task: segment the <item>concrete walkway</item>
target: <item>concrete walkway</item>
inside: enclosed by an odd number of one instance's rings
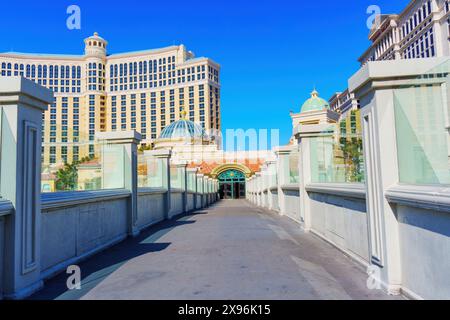
[[[146,231],[138,238],[128,240],[80,264],[83,279],[81,290],[67,291],[66,284],[67,275],[63,274],[48,282],[43,290],[35,295],[32,299],[191,299],[199,300],[210,299],[379,299],[393,299],[380,291],[366,289],[367,278],[364,269],[330,245],[310,234],[303,233],[297,224],[288,219],[254,207],[245,200],[233,201],[222,201],[210,209],[172,221],[167,221]]]

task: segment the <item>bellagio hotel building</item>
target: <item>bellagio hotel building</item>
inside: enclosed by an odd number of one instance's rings
[[[96,33],[85,40],[85,55],[50,55],[11,53],[0,54],[0,76],[22,76],[52,90],[55,95],[55,101],[44,115],[43,142],[43,164],[53,164],[70,163],[87,156],[95,156],[98,149],[95,142],[95,133],[99,131],[121,131],[136,130],[142,134],[144,144],[151,144],[165,127],[180,118],[183,110],[187,110],[187,118],[202,125],[205,130],[213,129],[220,130],[220,83],[219,79],[220,65],[207,58],[197,58],[182,45],[144,51],[107,55],[107,42]]]

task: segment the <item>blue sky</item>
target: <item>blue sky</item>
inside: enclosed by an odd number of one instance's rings
[[[335,92],[346,88],[347,80],[359,67],[357,59],[368,47],[367,8],[373,4],[378,5],[383,13],[398,13],[410,0],[391,0],[289,1],[285,0],[269,1],[260,0],[162,1],[143,0],[113,1],[42,0],[38,1],[2,1],[0,7],[2,14],[0,21],[0,51],[81,54],[83,50],[83,39],[96,31],[109,41],[108,53],[113,53],[147,49],[183,43],[198,56],[207,56],[221,64],[223,128],[281,129],[281,144],[287,143],[291,134],[290,110],[297,112],[315,85],[323,98],[327,99]],[[66,27],[66,8],[72,4],[80,5],[82,16],[81,30],[70,31]]]

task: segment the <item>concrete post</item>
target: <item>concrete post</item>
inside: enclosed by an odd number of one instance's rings
[[[199,197],[198,208],[200,209],[204,208],[204,184],[203,179],[204,181],[204,175],[202,174],[197,174],[197,188]]]
[[[151,151],[146,151],[145,154],[153,157],[159,161],[158,168],[160,170],[159,174],[161,177],[161,188],[166,190],[164,202],[165,218],[169,220],[169,216],[171,207],[171,195],[170,172],[170,168],[171,150],[153,150]]]
[[[261,174],[262,176],[261,172],[257,172],[255,176],[256,176],[255,180],[257,196],[257,206],[262,206],[262,188],[261,181],[262,183]]]
[[[187,204],[187,163],[179,163],[175,164],[172,164],[172,167],[176,168],[178,175],[180,179],[180,188],[182,191],[182,197],[183,205],[182,203],[183,212],[185,213],[188,211]]]
[[[274,161],[268,161],[267,164],[267,174],[268,204],[268,209],[270,210],[274,210],[278,209],[275,206],[273,199],[273,195],[272,190],[274,186],[275,188],[274,182],[277,178],[276,177],[276,162]]]
[[[123,147],[124,156],[123,159],[123,187],[131,193],[128,204],[128,234],[131,236],[137,236],[139,233],[139,229],[136,224],[138,219],[137,214],[138,188],[137,151],[138,145],[142,139],[141,134],[133,130],[134,131],[101,132],[97,133],[96,139],[105,144],[102,147],[103,152],[102,163],[102,182],[104,190],[118,187],[116,177],[112,179],[109,177],[114,176],[114,171],[110,171],[105,163],[109,162],[107,158],[109,146],[119,145]],[[116,159],[120,165],[121,163],[120,159]]]
[[[277,169],[278,183],[278,193],[279,211],[280,215],[286,215],[286,198],[283,190],[283,186],[289,184],[289,156],[292,151],[292,147],[288,147],[279,147],[275,149],[275,153],[277,157],[277,166],[276,171]]]
[[[311,152],[310,145],[311,139],[318,137],[328,137],[332,138],[334,134],[335,125],[331,124],[320,124],[318,125],[305,125],[297,127],[296,130],[295,136],[298,142],[300,153],[299,164],[300,206],[300,220],[302,228],[308,233],[311,229],[311,200],[305,187],[312,182],[311,171]]]
[[[207,181],[208,198],[208,206],[211,205],[212,201],[212,179],[210,178],[208,178]]]
[[[43,284],[40,277],[40,269],[41,209],[40,198],[41,170],[42,114],[53,100],[52,92],[30,81],[19,77],[0,77],[0,93],[1,141],[1,186],[0,191],[1,197],[10,201],[14,208],[14,214],[7,217],[5,224],[5,265],[3,271],[5,298],[10,299],[18,299],[26,297],[41,288]]]
[[[196,168],[187,168],[187,173],[188,179],[190,179],[192,180],[193,188],[192,193],[193,191],[193,204],[194,212],[197,207],[197,195],[198,191],[197,180],[197,175],[198,169]]]
[[[399,224],[396,210],[385,196],[387,189],[399,183],[399,164],[397,155],[398,151],[395,112],[395,89],[427,84],[441,85],[445,81],[445,77],[431,77],[427,79],[419,76],[426,74],[443,64],[448,65],[448,57],[437,58],[423,59],[412,64],[408,61],[369,62],[349,80],[349,89],[360,102],[363,132],[363,143],[366,178],[366,197],[369,231],[370,257],[372,265],[379,276],[377,280],[388,293],[395,294],[400,294],[402,285],[402,268]]]

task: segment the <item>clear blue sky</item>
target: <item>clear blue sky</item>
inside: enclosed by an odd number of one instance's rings
[[[335,92],[346,88],[347,80],[358,68],[357,58],[364,52],[368,45],[366,21],[369,15],[365,13],[369,5],[377,4],[384,13],[398,13],[410,0],[386,0],[296,1],[278,0],[266,1],[262,0],[158,1],[149,0],[107,1],[63,0],[9,1],[3,0],[0,5],[0,51],[81,54],[83,50],[83,39],[96,31],[110,42],[108,53],[113,53],[147,49],[183,43],[198,56],[207,56],[221,64],[223,128],[247,128],[281,129],[281,144],[288,142],[291,132],[290,110],[297,112],[315,85],[322,97],[327,99]],[[81,7],[82,13],[82,30],[71,31],[66,28],[66,8],[73,3]]]

